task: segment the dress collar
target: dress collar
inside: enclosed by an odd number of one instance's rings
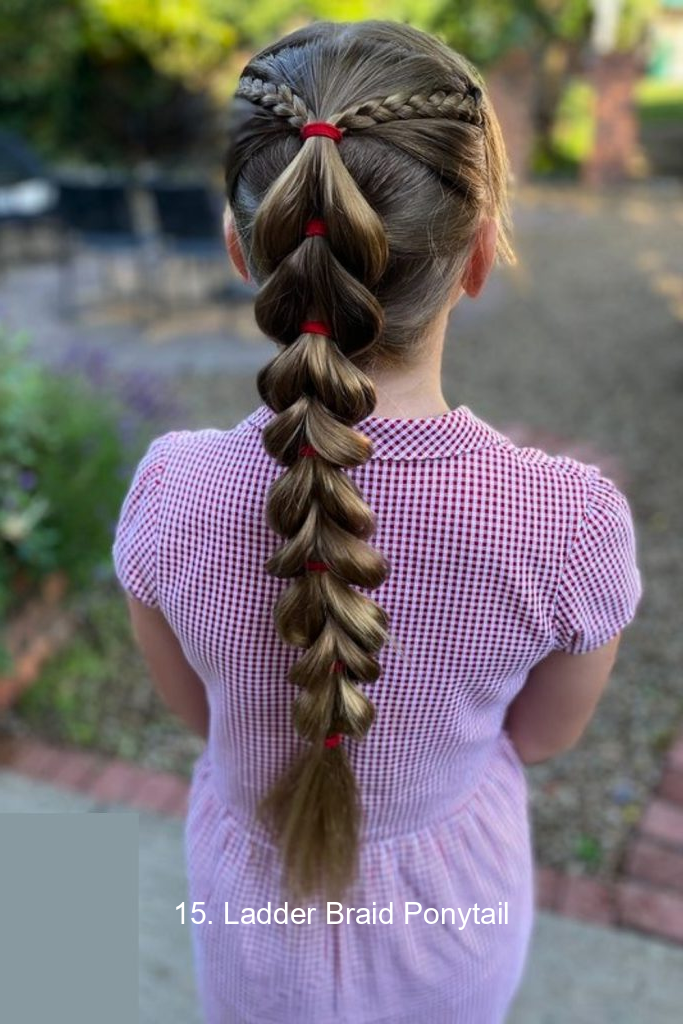
[[[371,439],[373,443],[372,459],[385,460],[405,460],[434,459],[463,454],[478,449],[511,442],[509,438],[478,417],[467,405],[460,405],[435,417],[398,418],[369,416],[355,424],[355,429]],[[268,406],[262,403],[245,421],[260,430],[277,414]]]

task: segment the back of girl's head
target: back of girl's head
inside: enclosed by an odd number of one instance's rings
[[[259,286],[254,312],[260,329],[279,345],[279,354],[257,374],[259,394],[276,414],[262,431],[265,449],[284,469],[270,488],[265,506],[268,525],[284,539],[264,568],[274,576],[291,581],[274,606],[274,623],[283,641],[305,651],[288,675],[297,690],[292,723],[301,738],[301,753],[262,800],[259,813],[273,828],[283,854],[285,884],[291,895],[341,899],[356,878],[362,810],[350,759],[374,722],[374,706],[360,684],[376,684],[382,670],[377,656],[389,636],[387,614],[358,588],[377,589],[391,572],[387,560],[368,542],[376,528],[375,516],[345,469],[363,464],[372,454],[371,440],[353,427],[374,410],[377,396],[369,373],[373,366],[399,366],[412,361],[427,330],[443,310],[468,261],[484,218],[497,221],[496,256],[514,263],[509,236],[508,165],[500,128],[476,67],[441,42],[403,23],[368,21],[356,23],[315,22],[259,52],[244,68],[230,109],[225,175],[227,199],[249,274]],[[300,130],[310,122],[330,122],[338,131],[303,138]]]

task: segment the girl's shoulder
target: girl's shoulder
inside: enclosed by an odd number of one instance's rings
[[[610,469],[566,452],[551,452],[542,447],[516,440],[480,417],[474,417],[492,440],[488,445],[484,445],[482,453],[488,468],[487,479],[494,475],[497,479],[497,488],[505,490],[506,483],[510,490],[539,494],[543,492],[564,497],[562,504],[576,504],[585,507],[591,492],[608,481],[611,486],[617,488],[616,484],[609,476]]]
[[[230,448],[232,442],[253,433],[248,416],[231,428],[206,427],[202,428],[172,430],[157,436],[150,442],[143,459],[152,458],[158,462],[181,463],[185,466],[190,462],[211,461],[212,455],[216,456]]]
[[[551,454],[542,448],[510,442],[490,451],[489,457],[505,461],[504,472],[497,477],[511,481],[510,487],[504,487],[500,506],[517,509],[519,524],[533,523],[531,549],[542,553],[543,561],[552,567],[554,649],[573,654],[585,653],[605,644],[633,621],[644,590],[640,567],[638,533],[629,499],[621,483],[613,478],[612,471],[569,454]]]

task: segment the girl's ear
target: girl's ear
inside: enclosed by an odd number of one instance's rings
[[[225,239],[228,252],[233,263],[236,268],[245,281],[249,282],[250,278],[248,270],[240,247],[239,240],[235,226],[233,217],[229,207],[226,207],[223,218]]]
[[[461,287],[470,298],[475,298],[481,291],[494,263],[498,230],[497,221],[493,218],[486,218],[480,227],[476,241],[466,270],[461,280]]]

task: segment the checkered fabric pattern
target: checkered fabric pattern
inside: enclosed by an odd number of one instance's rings
[[[523,685],[531,667],[555,649],[579,655],[602,645],[633,620],[642,590],[632,517],[626,496],[595,465],[517,445],[462,404],[438,417],[406,419],[369,416],[356,427],[373,441],[373,458],[348,472],[377,516],[376,544],[391,564],[389,576],[377,590],[359,588],[389,614],[391,638],[379,654],[382,676],[373,684],[360,684],[376,706],[376,720],[364,741],[343,740],[360,787],[364,813],[360,877],[346,907],[394,907],[392,924],[326,923],[326,907],[317,907],[309,924],[224,924],[224,904],[236,918],[242,909],[282,905],[279,858],[270,836],[253,818],[259,798],[304,746],[290,724],[294,691],[287,670],[301,654],[278,639],[271,609],[287,582],[266,575],[264,564],[282,540],[265,525],[264,502],[269,485],[283,469],[263,449],[260,431],[275,413],[263,404],[231,430],[172,431],[153,440],[138,465],[122,507],[112,553],[119,583],[143,603],[162,609],[190,663],[205,682],[211,709],[210,741],[194,768],[185,843],[190,903],[201,900],[212,924],[192,925],[197,978],[207,1024],[364,1022],[406,1024],[430,1015],[431,1024],[496,1024],[503,1021],[522,974],[533,920],[533,864],[524,768],[502,726],[507,707]],[[406,903],[454,909],[457,923],[402,920]],[[508,924],[461,923],[457,908],[495,908],[508,903]]]

